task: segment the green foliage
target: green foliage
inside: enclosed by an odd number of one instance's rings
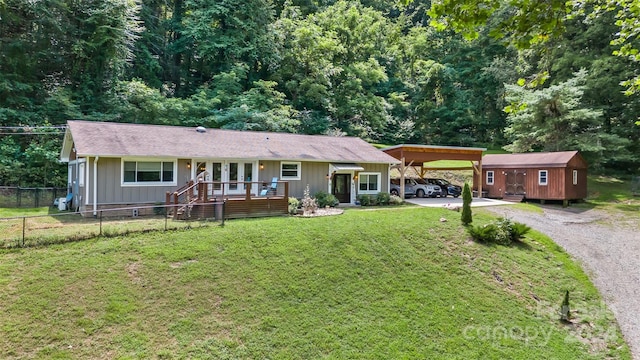
[[[522,223],[516,222],[514,222],[510,224],[510,237],[512,241],[518,241],[522,239],[531,229],[528,225]]]
[[[376,201],[376,197],[370,195],[364,194],[358,194],[356,198],[356,199],[360,204],[362,206],[372,206],[377,205]]]
[[[462,211],[461,216],[461,221],[463,225],[468,225],[472,223],[472,212],[471,208],[472,196],[471,190],[469,184],[465,182],[462,193],[463,203]]]
[[[506,85],[506,101],[510,104],[510,111],[507,118],[509,125],[505,130],[505,134],[510,143],[505,149],[513,152],[546,151],[580,150],[591,164],[596,168],[609,158],[608,152],[603,150],[618,147],[623,148],[630,143],[627,139],[597,131],[601,124],[602,111],[583,107],[581,100],[583,95],[587,73],[584,69],[574,73],[574,77],[565,82],[542,89],[534,90],[512,85]]]
[[[573,1],[499,3],[485,0],[389,2],[384,0],[350,1],[278,1],[256,0],[76,1],[64,0],[36,1],[0,0],[0,126],[61,125],[68,119],[128,122],[317,134],[353,135],[388,144],[413,143],[466,146],[505,146],[505,127],[511,145],[523,133],[543,137],[559,132],[543,125],[506,121],[534,109],[524,101],[504,103],[505,85],[520,82],[529,94],[571,81],[575,69],[586,68],[588,73],[579,97],[573,97],[580,110],[563,116],[570,133],[563,145],[583,150],[592,171],[615,170],[628,173],[637,172],[640,165],[640,127],[634,125],[640,108],[640,98],[624,96],[619,85],[622,81],[631,94],[637,90],[637,4],[633,1],[588,2],[578,8]],[[40,187],[44,182],[64,186],[64,170],[51,155],[59,151],[59,145],[47,138],[8,135],[14,140],[0,139],[7,159],[0,159],[0,183]],[[425,25],[429,22],[464,32],[472,42],[453,32],[441,32]],[[530,50],[519,53],[504,44],[504,39]],[[576,92],[565,89],[556,102],[562,108],[564,99]],[[50,176],[43,176],[43,158]],[[37,163],[26,161],[26,153]],[[425,15],[430,6],[432,18]]]
[[[376,203],[379,205],[389,205],[391,201],[391,196],[389,193],[383,192],[379,192],[376,196]]]
[[[507,37],[517,48],[528,48],[535,44],[546,41],[549,37],[561,34],[564,29],[564,22],[565,16],[571,9],[572,3],[561,0],[556,0],[541,2],[530,0],[524,0],[512,3],[504,3],[486,0],[442,0],[432,2],[429,14],[433,19],[430,24],[441,30],[449,28],[464,34],[467,39],[476,39],[479,35],[479,28],[484,28],[496,12],[507,14],[503,20],[494,24],[490,30],[492,35],[497,38]]]
[[[523,223],[513,222],[507,218],[497,218],[496,220],[488,224],[475,226],[469,226],[467,230],[470,236],[477,242],[492,243],[503,245],[509,245],[517,241],[519,241],[532,229]]]
[[[322,191],[320,191],[313,195],[319,208],[324,208],[328,206],[330,207],[334,207],[338,205],[339,204],[339,200],[332,194]]]
[[[294,215],[296,214],[298,209],[300,206],[300,202],[297,198],[293,197],[289,197],[288,200],[288,213],[292,215]]]
[[[391,204],[400,204],[404,201],[402,199],[396,196],[391,196],[389,193],[381,192],[374,195],[362,194],[358,194],[356,198],[357,202],[359,202],[361,206],[385,206]]]
[[[470,226],[466,228],[469,234],[475,241],[479,242],[488,243],[495,241],[498,230],[496,225],[492,223],[480,226]]]

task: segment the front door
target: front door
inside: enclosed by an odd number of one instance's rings
[[[217,194],[221,190],[221,186],[220,182],[222,181],[222,163],[218,162],[204,161],[200,161],[196,163],[196,179],[200,177],[207,182],[214,182],[213,185],[207,185],[208,191],[208,195],[211,196],[214,190]],[[197,187],[194,192],[197,194]]]
[[[257,191],[257,184],[251,184],[254,180],[254,169],[255,165],[254,162],[227,162],[228,178],[228,184],[226,189],[228,194],[245,194],[247,187],[250,187],[252,192]]]
[[[350,181],[351,175],[347,174],[335,174],[333,180],[332,191],[333,195],[337,198],[340,203],[351,203],[350,185]]]
[[[525,172],[521,170],[516,170],[510,171],[510,170],[506,172],[506,185],[505,194],[510,195],[525,195]]]

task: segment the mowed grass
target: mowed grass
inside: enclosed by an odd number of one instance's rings
[[[0,218],[7,218],[27,216],[39,216],[59,213],[58,210],[51,207],[26,208],[0,208]]]
[[[636,211],[640,210],[640,196],[633,196],[632,191],[631,180],[624,180],[619,178],[606,176],[589,176],[587,184],[588,188],[588,201],[600,206],[612,206],[618,209]]]
[[[603,306],[597,291],[582,271],[556,244],[536,233],[515,247],[489,246],[470,242],[459,222],[459,213],[442,209],[398,208],[373,211],[350,210],[339,216],[312,218],[276,218],[228,221],[224,226],[172,232],[158,232],[32,248],[0,250],[0,346],[3,358],[242,359],[579,359],[631,358],[610,312]],[[558,313],[565,290],[570,290],[575,319],[571,325],[558,322]],[[488,217],[476,215],[474,224],[490,221]]]
[[[0,208],[0,248],[23,247],[30,247],[90,239],[101,235],[108,237],[138,232],[184,229],[197,227],[210,226],[218,223],[206,220],[174,221],[171,216],[167,217],[163,215],[146,215],[138,217],[121,217],[105,215],[103,218],[90,216],[84,217],[79,214],[70,212],[61,212],[56,209],[44,207],[27,209],[23,208]]]

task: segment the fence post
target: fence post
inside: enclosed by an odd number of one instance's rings
[[[102,216],[103,210],[100,210],[99,215],[99,236],[102,236]]]
[[[165,223],[164,226],[164,230],[167,231],[168,212],[168,205],[165,205],[164,212]]]
[[[225,226],[224,225],[226,214],[226,200],[223,200],[222,207],[222,213],[221,220],[222,218],[221,226]]]
[[[25,240],[26,222],[26,217],[23,217],[22,235],[22,247],[26,246],[25,245]]]

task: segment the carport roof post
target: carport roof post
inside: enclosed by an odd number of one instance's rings
[[[415,164],[419,164],[422,174],[425,162],[441,160],[467,160],[471,162],[469,169],[473,169],[474,173],[480,174],[477,178],[480,180],[476,187],[475,180],[475,175],[473,181],[473,188],[478,188],[478,197],[482,197],[482,155],[486,148],[457,147],[451,146],[419,145],[421,144],[401,144],[382,149],[381,150],[386,153],[401,161],[400,167],[401,179],[401,192],[404,193],[404,188],[405,166]],[[473,165],[476,161],[478,166]]]

